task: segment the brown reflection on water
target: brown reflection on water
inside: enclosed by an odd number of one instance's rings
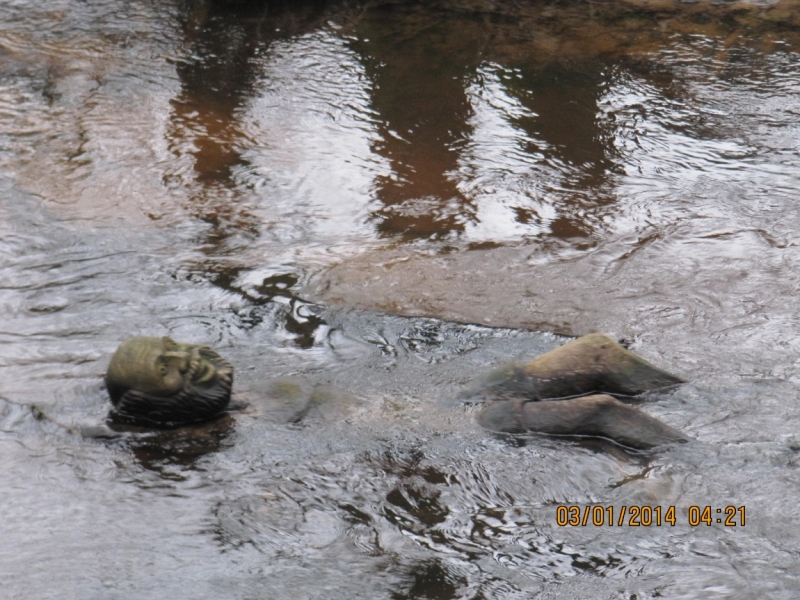
[[[239,150],[244,140],[236,114],[251,93],[254,75],[251,62],[258,43],[258,32],[239,19],[231,20],[234,15],[215,10],[214,6],[203,2],[187,14],[186,29],[188,55],[178,63],[176,70],[181,83],[181,92],[172,102],[171,126],[167,135],[171,150],[178,156],[186,152],[193,156],[193,173],[164,176],[166,186],[196,185],[189,212],[212,226],[208,236],[212,248],[216,249],[226,237],[226,230],[233,229],[257,235],[257,226],[245,207],[238,206],[233,178],[234,169],[244,163]]]
[[[782,43],[797,44],[797,35],[785,26],[797,19],[790,7],[725,6],[666,3],[652,6],[636,2],[524,4],[496,1],[489,12],[483,3],[465,0],[421,4],[373,2],[353,28],[357,40],[350,46],[359,53],[372,84],[371,104],[379,116],[377,128],[381,139],[371,149],[388,160],[392,173],[376,177],[371,218],[380,236],[401,240],[454,238],[503,208],[518,226],[503,226],[542,240],[565,240],[581,251],[594,246],[617,202],[616,178],[625,171],[614,144],[617,124],[602,111],[600,103],[611,85],[617,68],[632,69],[674,101],[687,101],[687,89],[676,83],[669,66],[658,64],[653,54],[683,37],[702,36],[723,40],[717,60],[727,61],[729,51],[744,43],[774,50]],[[476,113],[473,87],[486,88],[481,70],[490,64],[501,78],[501,93],[520,105],[524,114],[497,113],[516,134],[515,155],[499,162],[496,176],[487,176],[475,162],[487,148],[478,146],[476,155],[468,154],[482,117]],[[508,172],[529,170],[514,181],[523,188],[517,200],[505,201],[480,192],[481,187],[509,188]],[[488,196],[486,211],[480,211],[481,195]]]
[[[472,111],[465,90],[465,82],[480,61],[480,46],[474,43],[481,23],[473,19],[463,20],[421,10],[389,9],[368,13],[358,25],[359,42],[353,46],[361,53],[368,75],[373,83],[372,106],[380,115],[379,132],[382,139],[372,149],[388,159],[392,169],[391,175],[378,177],[375,193],[381,204],[372,213],[378,230],[382,235],[408,238],[446,236],[452,232],[462,231],[466,222],[474,217],[474,208],[469,200],[458,188],[453,174],[458,168],[459,152],[471,132],[469,121]]]
[[[475,132],[475,112],[468,88],[476,81],[481,86],[478,68],[503,50],[511,21],[471,13],[457,14],[404,6],[380,9],[367,14],[358,25],[359,42],[353,45],[362,55],[368,74],[373,82],[372,105],[379,114],[381,141],[372,149],[389,160],[393,173],[378,178],[375,193],[381,204],[372,212],[380,234],[404,238],[446,238],[464,231],[466,224],[480,220],[475,201],[459,171],[475,168],[463,154]],[[608,180],[614,169],[610,135],[598,118],[598,103],[609,77],[602,65],[589,56],[588,64],[577,69],[564,65],[552,52],[518,58],[510,65],[516,76],[504,78],[505,91],[525,108],[525,115],[509,118],[509,124],[518,130],[520,140],[528,140],[520,152],[542,156],[552,169],[565,174],[555,209],[559,215],[550,221],[550,234],[561,239],[584,238],[591,234],[592,222],[587,222],[585,211],[615,201]],[[514,206],[515,220],[524,227],[539,225],[542,217],[526,206]],[[531,53],[538,37],[532,36],[526,49]]]
[[[262,69],[258,57],[267,51],[272,41],[308,31],[319,25],[330,3],[323,0],[308,0],[300,2],[203,2],[189,6],[183,17],[187,50],[186,56],[178,61],[176,69],[181,85],[180,94],[172,100],[171,126],[167,134],[169,146],[175,155],[190,154],[193,160],[193,171],[167,174],[163,180],[167,187],[190,186],[190,214],[210,225],[203,251],[214,254],[224,249],[232,235],[242,236],[245,241],[258,237],[260,219],[251,208],[257,200],[251,191],[237,183],[237,172],[249,166],[241,151],[258,145],[258,140],[250,139],[243,130],[241,121],[248,101],[258,93],[257,80]]]
[[[608,74],[599,64],[592,62],[578,70],[568,69],[556,64],[540,71],[533,65],[517,66],[518,77],[509,78],[509,93],[513,96],[535,116],[516,120],[515,125],[522,130],[530,141],[525,150],[532,154],[541,153],[545,160],[564,174],[563,191],[557,195],[554,207],[558,215],[549,223],[550,235],[563,240],[589,237],[597,225],[597,219],[587,218],[587,214],[613,203],[616,199],[613,188],[614,161],[613,132],[600,120],[598,102],[607,87]],[[525,225],[527,216],[521,208],[517,220]]]

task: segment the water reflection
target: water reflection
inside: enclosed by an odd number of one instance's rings
[[[577,69],[553,64],[544,68],[537,63],[520,63],[506,67],[495,64],[482,65],[467,90],[476,114],[472,120],[475,130],[460,160],[460,187],[468,191],[479,207],[475,221],[468,230],[470,238],[502,240],[537,239],[545,248],[562,240],[584,251],[594,245],[597,235],[606,227],[602,221],[617,198],[614,187],[617,168],[613,148],[607,141],[613,131],[598,115],[598,103],[609,81],[602,64],[591,62]],[[577,97],[570,93],[576,89],[582,90]]]
[[[466,579],[458,574],[450,572],[438,561],[426,561],[416,565],[410,574],[413,582],[406,594],[394,592],[391,596],[392,600],[410,600],[423,598],[430,600],[451,600],[459,597],[459,590],[466,585]]]
[[[352,46],[360,52],[373,85],[371,101],[380,116],[381,141],[372,148],[391,162],[392,174],[378,178],[376,194],[381,203],[372,213],[379,232],[404,239],[457,237],[468,228],[471,236],[494,239],[512,236],[542,235],[563,239],[588,237],[599,220],[586,217],[616,199],[609,181],[614,171],[613,146],[608,143],[613,134],[599,116],[598,103],[609,82],[604,65],[593,60],[579,69],[554,64],[543,68],[540,57],[531,62],[515,62],[511,67],[487,64],[494,52],[486,38],[486,23],[477,19],[404,8],[372,12],[358,24],[359,41]]]
[[[268,52],[272,41],[296,36],[317,26],[328,3],[323,0],[307,0],[303,2],[233,3],[208,1],[190,4],[183,23],[186,34],[186,55],[176,61],[176,71],[181,83],[181,93],[171,101],[172,110],[167,140],[179,163],[184,155],[192,156],[192,172],[183,170],[163,175],[166,188],[187,188],[191,191],[188,200],[190,214],[209,224],[204,251],[209,254],[229,253],[237,250],[237,245],[250,243],[260,235],[261,221],[254,207],[258,201],[247,186],[241,186],[237,176],[251,167],[243,149],[259,144],[258,140],[250,138],[242,123],[242,115],[250,99],[258,93],[258,81],[262,65],[258,58]],[[229,248],[232,239],[239,241]]]
[[[248,330],[258,326],[267,321],[273,326],[283,329],[300,349],[307,349],[313,347],[327,322],[321,317],[322,307],[301,298],[293,289],[297,284],[299,279],[297,275],[290,273],[277,274],[263,278],[260,282],[247,282],[252,272],[237,264],[233,266],[226,262],[205,261],[201,263],[184,265],[187,270],[186,277],[189,281],[204,281],[246,302],[236,313],[237,321],[243,329]]]
[[[550,221],[549,226],[552,236],[560,239],[591,237],[602,225],[602,214],[608,213],[607,206],[616,200],[613,184],[615,170],[614,149],[608,139],[612,133],[598,117],[598,102],[609,82],[606,67],[596,63],[590,63],[579,70],[553,66],[543,71],[518,66],[513,77],[508,78],[509,92],[537,118],[521,118],[515,123],[533,143],[525,144],[524,151],[529,154],[540,155],[561,174],[562,179],[544,187],[540,194],[555,195],[554,208],[557,216]]]
[[[795,597],[799,523],[785,508],[795,502],[800,371],[797,296],[799,32],[796,0],[766,6],[561,2],[474,2],[240,2],[99,0],[89,3],[0,3],[0,308],[0,435],[4,524],[0,579],[12,596],[50,597],[56,580],[75,597],[390,598],[671,597],[723,596]],[[598,328],[630,337],[636,350],[693,380],[679,391],[647,404],[648,411],[700,440],[694,445],[652,456],[633,456],[604,445],[544,438],[506,440],[482,433],[456,394],[469,379],[504,361],[534,357],[560,343],[558,336],[492,327],[500,324],[578,332]],[[243,412],[211,429],[112,437],[79,435],[104,422],[110,406],[101,382],[108,358],[120,341],[138,332],[219,346],[237,367],[238,394],[269,400],[265,382],[302,380],[300,410]],[[677,505],[681,520],[676,527],[556,528],[556,504],[604,505]],[[736,503],[754,511],[746,529],[687,525],[686,506]],[[330,413],[310,402],[316,389],[331,391]],[[334,263],[337,267],[309,287],[308,279]]]
[[[169,430],[153,430],[147,428],[108,422],[109,431],[117,434],[120,438],[115,441],[131,451],[136,460],[146,469],[156,472],[163,478],[169,480],[186,480],[186,475],[182,472],[196,469],[198,460],[210,454],[220,451],[225,445],[225,440],[233,431],[236,418],[228,413],[208,423],[180,427]],[[102,436],[95,434],[88,437],[98,439]]]
[[[480,60],[479,46],[475,44],[475,36],[480,25],[473,20],[463,21],[412,9],[407,12],[402,9],[373,11],[358,23],[359,41],[352,45],[362,57],[367,75],[372,82],[371,105],[378,112],[380,141],[372,149],[390,162],[391,175],[377,177],[375,193],[379,202],[372,211],[372,218],[380,234],[402,239],[427,238],[446,238],[463,230],[466,224],[474,219],[475,209],[471,201],[458,187],[455,175],[461,150],[472,132],[470,120],[472,109],[466,95],[465,82]]]
[[[507,40],[509,23],[467,15],[396,6],[372,11],[358,22],[356,48],[372,82],[371,103],[380,118],[376,129],[382,138],[372,146],[376,153],[388,159],[392,173],[376,177],[376,203],[370,216],[382,237],[443,239],[465,237],[471,241],[537,239],[547,246],[551,240],[565,240],[578,249],[590,249],[614,217],[621,178],[627,171],[617,143],[623,123],[606,104],[631,70],[657,87],[661,96],[676,103],[695,104],[688,87],[676,84],[673,72],[649,57],[601,59],[599,55],[618,52],[627,40],[617,40],[618,45],[593,48],[586,36],[579,36],[570,57],[539,48],[535,34],[529,46]],[[539,19],[534,29],[545,37],[546,25]],[[508,60],[509,45],[513,46],[516,55]],[[504,63],[493,62],[494,57],[505,57]],[[572,22],[577,31],[582,23]]]

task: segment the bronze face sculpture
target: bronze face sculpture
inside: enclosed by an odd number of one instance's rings
[[[220,414],[229,403],[233,379],[233,367],[215,352],[204,346],[178,343],[167,337],[149,337],[137,336],[124,341],[113,355],[106,374],[106,385],[114,407],[113,417],[119,421],[170,427],[210,419]]]
[[[533,432],[549,434],[603,437],[632,448],[645,449],[668,443],[687,441],[681,433],[641,411],[618,400],[612,396],[635,396],[645,392],[668,388],[683,383],[681,379],[651,365],[605,335],[592,334],[575,340],[525,363],[516,363],[500,368],[483,379],[472,395],[485,405],[477,419],[485,429],[505,433]],[[173,426],[210,419],[221,413],[229,402],[232,383],[232,366],[205,346],[176,343],[169,338],[135,337],[122,343],[111,360],[106,379],[116,418],[124,421],[162,426]],[[269,393],[277,403],[282,396]]]

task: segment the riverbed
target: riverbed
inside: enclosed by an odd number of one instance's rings
[[[36,3],[0,0],[0,586],[4,599],[282,598],[479,600],[525,598],[797,598],[800,519],[792,510],[800,487],[800,195],[800,5],[794,0],[746,3],[646,1],[516,2],[502,0],[241,2],[108,0]],[[593,330],[624,340],[634,352],[688,381],[677,389],[635,399],[636,406],[690,436],[692,442],[641,454],[600,439],[492,435],[474,423],[477,409],[462,394],[475,377],[511,360],[527,360]],[[131,335],[162,335],[211,346],[235,366],[234,402],[250,406],[207,425],[160,431],[114,426],[102,377],[116,345]],[[619,516],[624,506],[674,507],[675,523],[559,526],[559,506],[597,507]],[[300,419],[282,419],[270,410],[270,385],[289,380],[328,399]],[[694,519],[710,506],[709,523]]]

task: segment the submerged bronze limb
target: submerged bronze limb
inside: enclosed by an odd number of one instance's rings
[[[607,438],[623,445],[639,449],[646,449],[670,443],[687,441],[686,437],[677,430],[661,422],[642,411],[627,405],[606,394],[602,394],[555,401],[527,401],[518,398],[492,402],[479,414],[478,421],[484,427],[493,431],[511,433],[531,432],[558,435],[581,435]]]
[[[680,432],[637,409],[626,405],[607,394],[631,396],[680,384],[683,380],[648,363],[603,334],[591,334],[573,341],[523,364],[513,364],[495,371],[484,382],[485,406],[478,418],[480,424],[490,430],[509,433],[532,432],[551,434],[596,436],[608,438],[626,446],[642,449],[687,440]]]
[[[495,371],[482,382],[481,393],[486,404],[478,419],[480,424],[493,431],[515,433],[526,431],[551,434],[601,436],[635,448],[647,448],[686,439],[681,433],[637,409],[626,405],[606,394],[629,396],[680,384],[681,379],[651,365],[602,334],[593,334],[575,340],[524,364],[514,364]],[[168,338],[134,337],[122,343],[112,358],[106,376],[107,387],[114,407],[112,418],[122,422],[169,427],[212,419],[226,408],[230,398],[233,376],[232,366],[215,352],[203,346],[179,343]],[[294,402],[294,397],[269,394],[273,402]],[[300,415],[308,410],[314,397],[309,396]]]

